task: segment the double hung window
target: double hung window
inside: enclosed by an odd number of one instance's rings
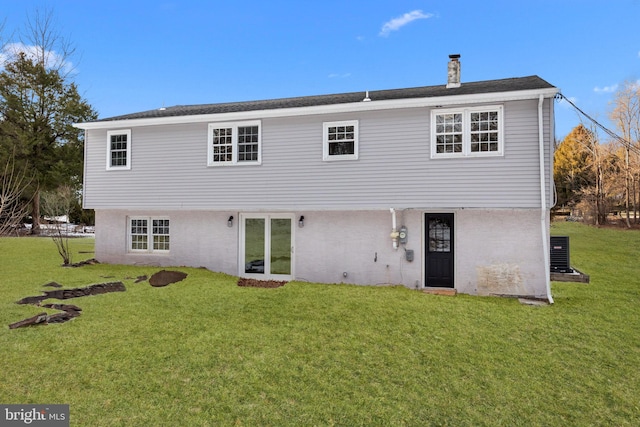
[[[170,248],[170,221],[168,218],[142,217],[133,217],[129,219],[129,248],[131,252],[168,252]]]
[[[261,130],[260,121],[252,121],[250,122],[224,123],[215,123],[209,124],[208,135],[208,166],[244,164],[261,164]]]
[[[484,106],[486,107],[463,108],[459,109],[433,110],[431,118],[431,157],[492,156],[498,156],[503,154],[504,139],[503,134],[503,106]]]
[[[108,131],[107,134],[107,170],[131,169],[131,129],[124,130]]]
[[[323,160],[327,161],[338,160],[356,160],[358,157],[358,143],[359,137],[358,120],[352,121],[330,122],[323,123]]]

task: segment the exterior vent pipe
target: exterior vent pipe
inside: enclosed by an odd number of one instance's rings
[[[398,241],[399,233],[397,229],[396,214],[396,212],[394,208],[390,208],[390,212],[392,216],[392,231],[390,235],[392,242],[393,249],[396,250],[398,249]]]

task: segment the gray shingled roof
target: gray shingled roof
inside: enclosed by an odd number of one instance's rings
[[[364,90],[358,92],[276,99],[226,103],[191,105],[180,105],[118,116],[96,120],[96,122],[109,121],[168,117],[227,113],[301,107],[317,106],[361,102],[365,96]],[[373,91],[369,91],[369,97],[372,101],[381,100],[390,100],[475,94],[505,92],[554,88],[554,86],[537,76],[464,83],[459,88],[448,88],[444,85]]]

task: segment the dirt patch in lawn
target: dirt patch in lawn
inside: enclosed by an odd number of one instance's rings
[[[173,271],[162,270],[150,276],[149,282],[151,286],[156,287],[161,287],[184,280],[187,276],[185,272]]]
[[[30,296],[24,298],[16,302],[18,304],[30,304],[35,306],[59,310],[61,312],[49,315],[45,311],[34,316],[9,325],[9,329],[41,324],[60,323],[65,322],[79,316],[82,310],[80,307],[69,304],[42,304],[42,300],[53,299],[63,300],[113,292],[121,292],[126,291],[125,285],[119,281],[91,285],[83,288],[65,289],[59,289],[43,291],[42,295]],[[172,271],[162,270],[150,276],[149,281],[150,285],[154,287],[161,287],[184,280],[188,274],[177,271]],[[70,265],[70,267],[79,267],[98,263],[98,261],[93,259]],[[42,287],[60,288],[63,286],[56,282],[49,282]],[[147,280],[147,275],[135,277],[135,283],[139,283]]]
[[[9,325],[9,329],[12,329],[39,324],[60,323],[65,322],[79,316],[82,309],[77,306],[69,304],[41,304],[41,302],[47,299],[56,299],[63,300],[92,295],[96,295],[114,292],[123,292],[127,290],[122,282],[111,282],[92,285],[83,288],[65,289],[60,289],[48,291],[44,291],[42,295],[26,297],[16,302],[18,304],[29,304],[41,307],[59,310],[62,312],[49,315],[45,312],[40,313],[34,316]],[[54,286],[59,284],[52,282],[44,286]]]
[[[98,263],[100,262],[93,258],[90,259],[71,264],[66,265],[65,267],[73,267],[73,268],[85,266],[90,265],[100,264]]]
[[[240,278],[238,281],[238,286],[245,287],[271,288],[275,288],[283,286],[288,282],[284,281],[264,280],[251,279],[247,278]]]
[[[122,282],[109,282],[111,283],[106,283],[91,285],[83,288],[63,289],[48,291],[44,291],[43,295],[26,297],[18,301],[17,304],[27,304],[40,305],[41,301],[52,298],[62,300],[92,295],[96,295],[114,292],[122,292],[127,290]]]

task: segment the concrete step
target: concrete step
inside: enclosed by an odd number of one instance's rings
[[[436,295],[453,296],[455,296],[457,292],[455,289],[449,288],[425,288],[423,291],[424,293]]]

